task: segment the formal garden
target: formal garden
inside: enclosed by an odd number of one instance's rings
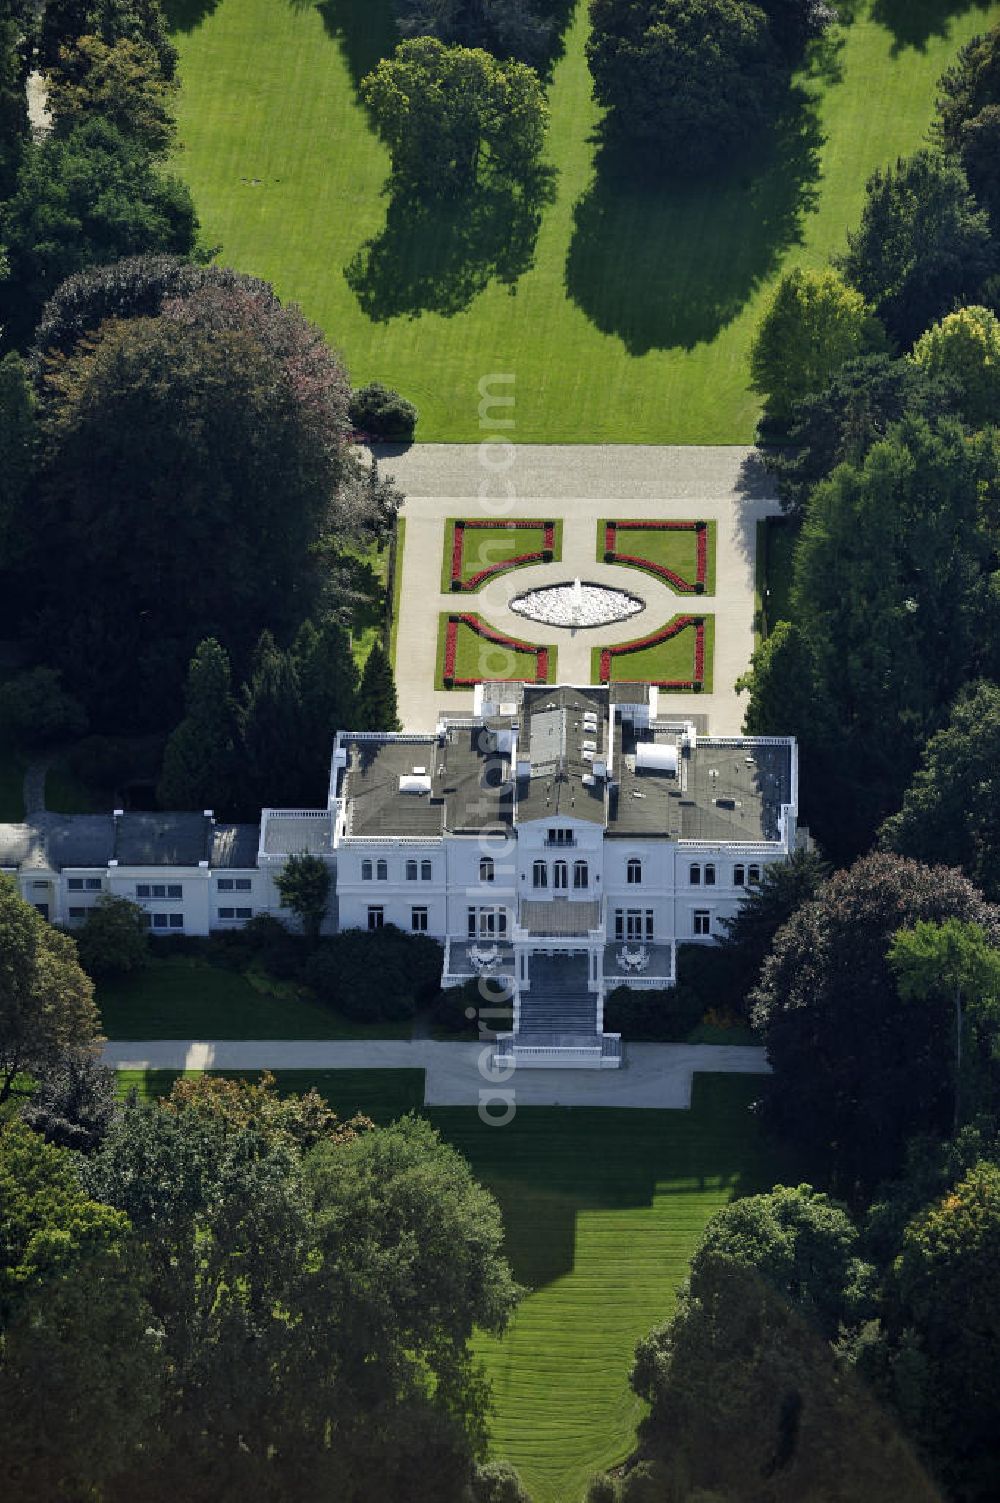
[[[592,681],[603,684],[624,681],[649,682],[666,691],[710,693],[712,689],[712,653],[714,638],[714,616],[678,615],[662,627],[646,635],[608,647],[594,647],[592,655]]]
[[[597,547],[598,560],[646,571],[680,594],[714,594],[717,523],[709,521],[609,519],[601,523]]]
[[[541,563],[558,562],[561,556],[562,521],[521,520],[500,523],[463,518],[450,520],[446,527],[445,552],[442,591],[474,592],[489,580],[516,568]]]
[[[442,613],[439,622],[436,687],[446,689],[469,689],[486,679],[515,680],[536,684],[557,682],[558,653],[556,647],[531,643],[496,630],[475,613]]]

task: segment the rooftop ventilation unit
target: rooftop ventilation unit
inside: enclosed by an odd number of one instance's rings
[[[594,775],[590,774],[584,774],[581,778],[582,785],[589,788],[595,786],[597,781]]]
[[[399,793],[410,795],[429,795],[431,791],[431,779],[426,773],[415,772],[401,775],[399,779]]]
[[[582,743],[584,750],[596,751],[597,747],[596,741],[592,739],[584,739]]]
[[[603,779],[607,777],[607,762],[595,758],[593,764],[593,770],[596,778]]]
[[[639,742],[636,747],[636,771],[653,771],[664,772],[676,777],[678,770],[678,748],[672,744],[661,744],[649,742]]]

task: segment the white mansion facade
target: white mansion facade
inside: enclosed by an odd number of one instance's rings
[[[23,894],[51,920],[73,928],[103,892],[127,897],[144,908],[153,934],[201,934],[242,924],[258,913],[282,913],[273,877],[291,854],[309,850],[328,863],[333,877],[328,928],[375,928],[388,924],[434,937],[443,945],[443,986],[480,978],[484,1009],[513,995],[514,1033],[501,1037],[497,1053],[522,1065],[613,1067],[620,1063],[620,1040],[603,1032],[604,998],[615,987],[662,988],[674,983],[677,944],[710,941],[768,862],[787,858],[797,843],[797,749],[791,738],[714,738],[672,715],[654,685],[630,684],[580,688],[504,683],[479,685],[471,715],[443,715],[433,734],[341,732],[335,737],[327,808],[318,810],[263,809],[259,825],[222,824],[211,814],[42,815],[29,824],[0,826],[0,869],[15,874]]]

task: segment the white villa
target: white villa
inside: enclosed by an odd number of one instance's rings
[[[282,911],[273,876],[292,853],[312,852],[329,864],[333,880],[328,929],[394,925],[441,941],[444,987],[481,977],[484,1018],[501,997],[513,1000],[514,1032],[500,1037],[496,1058],[523,1066],[615,1067],[621,1062],[621,1040],[603,1030],[604,998],[615,987],[664,988],[674,983],[677,943],[710,941],[768,862],[787,858],[797,843],[797,748],[792,738],[706,737],[693,720],[677,721],[654,685],[628,684],[583,688],[502,682],[477,687],[472,715],[443,715],[433,734],[341,732],[335,737],[327,808],[314,810],[263,809],[259,826],[219,823],[211,813],[137,813],[118,810],[107,816],[42,814],[29,823],[0,825],[0,870],[16,876],[23,895],[49,920],[73,928],[104,892],[139,903],[154,934],[202,935]]]

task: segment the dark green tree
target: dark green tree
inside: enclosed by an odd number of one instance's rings
[[[481,49],[445,46],[434,37],[422,36],[401,43],[392,57],[384,60],[361,82],[360,93],[372,116],[376,131],[391,153],[393,183],[401,191],[431,197],[466,193],[484,179],[528,183],[538,172],[548,113],[540,81],[532,69],[516,61],[501,62]]]
[[[1000,166],[997,161],[1000,142],[1000,26],[994,26],[990,31],[975,37],[962,48],[957,60],[940,81],[941,91],[934,131],[944,151],[965,168],[970,185],[979,202],[990,211],[995,226],[1000,214]]]
[[[72,1048],[64,1052],[37,1077],[32,1095],[21,1107],[21,1118],[48,1142],[83,1153],[90,1153],[99,1146],[110,1127],[118,1106],[117,1072],[103,1065],[91,1049]]]
[[[47,1143],[24,1124],[13,1119],[0,1127],[0,1204],[3,1208],[0,1242],[0,1403],[3,1415],[3,1444],[0,1448],[0,1488],[5,1496],[56,1500],[102,1497],[122,1472],[141,1466],[143,1446],[156,1425],[161,1373],[157,1330],[132,1278],[128,1255],[129,1227],[125,1216],[88,1198],[79,1185],[72,1155]]]
[[[369,651],[362,676],[359,692],[358,715],[360,727],[367,730],[397,731],[400,727],[398,716],[396,689],[390,662],[382,644],[376,640]]]
[[[34,398],[25,364],[17,354],[12,353],[0,360],[0,472],[3,476],[3,486],[0,490],[0,573],[16,564],[22,546],[18,524],[20,511],[28,496],[35,469],[37,433]]]
[[[318,938],[326,914],[331,885],[331,875],[327,864],[319,857],[307,853],[291,854],[275,880],[282,906],[291,910],[298,918],[307,937],[314,941]]]
[[[627,138],[663,147],[674,170],[692,174],[716,165],[758,137],[772,115],[784,86],[783,63],[763,9],[748,0],[591,0],[591,34],[586,47],[597,101],[608,111],[611,128]]]
[[[862,293],[891,335],[907,349],[926,327],[961,303],[977,301],[981,288],[998,267],[987,214],[976,205],[962,167],[939,153],[925,150],[871,175],[866,185],[866,200],[859,229],[848,234],[848,251],[836,262],[848,281]]]
[[[47,103],[56,133],[63,136],[95,116],[109,121],[127,139],[133,140],[155,155],[165,153],[170,147],[176,131],[172,105],[178,86],[174,80],[164,78],[158,53],[148,42],[123,39],[109,45],[96,36],[82,36],[61,48],[57,62],[49,69]]]
[[[146,916],[138,905],[122,897],[104,894],[89,911],[84,922],[75,935],[80,962],[87,974],[97,980],[110,976],[130,974],[142,969],[148,957],[148,944]]]
[[[764,1089],[765,1119],[783,1135],[796,1141],[826,1183],[834,1183],[850,1196],[900,1171],[906,1142],[918,1132],[946,1132],[951,1122],[953,1097],[950,1075],[941,1062],[953,1057],[952,999],[918,1009],[900,997],[888,956],[897,931],[921,921],[939,923],[949,918],[982,925],[993,943],[1000,933],[999,916],[960,873],[878,853],[833,876],[815,900],[800,907],[778,933],[753,997],[755,1025],[762,1031],[773,1071]]]
[[[332,741],[336,731],[358,728],[358,704],[359,680],[347,630],[335,621],[326,617],[317,629],[307,620],[294,640],[292,651],[298,675],[306,724],[306,735],[313,746],[317,768],[328,774]]]
[[[177,61],[177,52],[169,38],[165,17],[159,0],[52,0],[45,7],[40,28],[38,51],[40,65],[45,68],[57,65],[61,48],[74,43],[80,36],[95,36],[110,48],[123,40],[151,46],[157,54],[163,78],[173,79]]]
[[[797,850],[785,861],[767,863],[763,868],[760,882],[746,889],[735,916],[719,920],[724,931],[718,946],[731,957],[735,981],[744,999],[755,985],[779,930],[803,904],[815,899],[830,874],[829,866],[816,851]]]
[[[22,152],[28,136],[26,93],[30,39],[34,18],[32,10],[18,0],[3,0],[0,4],[0,199],[9,195],[13,189]]]
[[[7,246],[11,276],[0,285],[0,315],[9,343],[26,344],[47,299],[66,277],[94,263],[147,252],[167,251],[187,254],[194,248],[197,220],[190,192],[178,179],[160,174],[147,150],[102,119],[94,118],[72,130],[64,139],[55,135],[25,148],[14,194],[0,209],[0,243]]]
[[[236,774],[235,753],[238,732],[236,705],[231,692],[231,676],[228,656],[217,640],[209,638],[199,644],[189,667],[185,696],[185,716],[172,733],[167,743],[157,796],[160,807],[167,809],[201,809],[226,810],[232,799],[233,780]]]
[[[68,936],[50,927],[35,909],[21,897],[13,879],[0,874],[0,1105],[9,1099],[19,1078],[33,1072],[45,1072],[68,1048],[92,1046],[99,1038],[100,1018],[93,1000],[93,985],[78,963],[76,946]]]
[[[462,0],[393,0],[400,31],[406,37],[434,36],[445,44],[484,49],[501,58],[515,58],[540,70],[548,62],[554,49],[556,28],[550,0]]]
[[[960,867],[992,903],[1000,900],[1000,687],[989,682],[971,686],[956,703],[948,725],[929,739],[916,774],[907,789],[900,812],[886,819],[879,834],[881,847],[927,862]]]
[[[50,747],[59,742],[81,736],[87,728],[87,717],[79,701],[65,692],[61,685],[59,672],[49,668],[40,667],[16,674],[0,686],[0,737],[10,744],[32,750]]]
[[[310,805],[303,786],[308,780],[307,768],[311,765],[310,748],[306,742],[306,720],[297,668],[292,654],[279,650],[269,632],[263,633],[257,646],[250,677],[244,686],[239,707],[239,775],[243,788],[243,809],[248,813],[265,805],[288,806]]]
[[[350,421],[355,429],[384,441],[412,441],[418,415],[416,407],[397,392],[375,380],[352,392],[349,410]]]

